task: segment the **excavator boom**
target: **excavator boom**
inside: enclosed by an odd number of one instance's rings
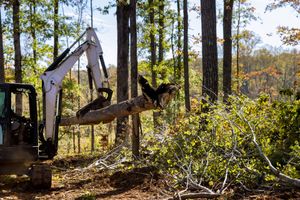
[[[62,87],[62,82],[66,75],[85,52],[88,62],[87,66],[89,73],[89,78],[93,80],[89,81],[96,86],[98,98],[109,102],[103,105],[110,105],[111,92],[108,99],[103,96],[103,87],[104,83],[108,77],[103,57],[102,47],[94,29],[89,27],[81,37],[86,36],[86,41],[76,48],[73,52],[69,54],[71,48],[75,43],[69,48],[64,51],[58,58],[41,76],[43,84],[43,114],[45,134],[45,138],[43,138],[42,130],[40,133],[40,137],[43,144],[41,149],[50,159],[57,153],[58,133],[58,129],[60,121],[61,115]],[[102,67],[102,72],[100,66],[100,62]],[[108,87],[104,89],[110,90]]]

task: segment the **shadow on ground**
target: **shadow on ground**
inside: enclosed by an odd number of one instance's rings
[[[53,170],[52,188],[48,190],[35,190],[30,184],[29,176],[0,176],[0,199],[69,199],[75,199],[79,200],[86,199],[151,199],[150,196],[156,195],[155,185],[159,177],[154,168],[150,167],[136,168],[129,170],[114,171],[110,170],[98,170],[96,167],[88,170],[83,170],[82,166],[86,166],[94,160],[90,159],[83,161],[77,161],[81,158],[69,158],[67,159],[54,161],[52,164]]]

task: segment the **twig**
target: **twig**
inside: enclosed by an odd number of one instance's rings
[[[182,194],[180,197],[176,196],[169,198],[165,199],[168,200],[179,200],[179,199],[183,200],[190,199],[205,198],[216,198],[222,195],[218,194],[214,193],[215,194],[207,193],[188,193],[186,194]]]
[[[225,189],[225,186],[227,181],[228,175],[228,170],[229,172],[228,168],[226,168],[225,173],[224,182],[223,180],[222,186],[220,190],[222,193],[223,189]]]
[[[238,182],[242,187],[243,189],[249,192],[253,191],[252,190],[248,188],[240,181]]]
[[[200,189],[205,191],[209,193],[210,194],[217,194],[210,189],[206,187],[196,183],[192,180],[190,178],[189,182],[190,180],[190,185],[194,188],[192,189],[196,189],[200,190]]]
[[[97,167],[97,166],[102,164],[103,165],[106,160],[115,154],[120,152],[122,148],[123,147],[126,145],[122,144],[121,144],[110,151],[97,160],[95,161],[87,167],[85,168],[88,169],[93,167]]]
[[[175,196],[177,196],[179,200],[182,200],[181,195],[183,193],[187,191],[187,188],[183,190],[178,192]]]
[[[54,166],[52,164],[51,168],[54,169],[61,171],[67,171],[69,169],[60,167]]]

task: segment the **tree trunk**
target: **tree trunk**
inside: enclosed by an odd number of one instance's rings
[[[80,58],[77,63],[78,64],[77,67],[77,82],[79,88],[81,83],[80,68],[80,64],[81,66]],[[80,128],[78,125],[77,129],[78,127],[77,141],[78,153],[80,153],[81,149],[81,139],[80,132]],[[81,106],[81,101],[80,96],[78,93],[77,100],[77,104],[78,110],[79,110]],[[80,40],[78,43],[78,46],[80,46]],[[93,131],[92,128],[91,131]],[[73,99],[72,100],[73,102]]]
[[[158,53],[158,65],[159,63],[160,65],[164,58],[164,44],[163,46],[164,38],[164,22],[165,18],[164,13],[164,4],[165,4],[164,0],[160,0],[162,1],[159,1],[159,28],[158,32],[159,36]],[[164,73],[166,72],[161,72]]]
[[[91,152],[94,152],[95,150],[95,132],[94,125],[91,125]],[[90,5],[91,21],[91,27],[93,27],[93,0],[90,0]],[[92,103],[93,99],[93,92],[91,89],[90,93],[90,97],[92,98],[90,100]],[[79,13],[81,13],[80,18],[80,22],[82,21],[82,11]],[[79,27],[80,25],[81,23],[79,23]]]
[[[37,46],[36,31],[34,25],[35,25],[36,7],[35,0],[33,0],[31,4],[30,5],[30,18],[31,16],[30,28],[31,36],[33,41],[32,42],[33,59],[34,65],[34,69],[33,69],[36,74],[36,70],[35,67],[36,69],[37,59]]]
[[[54,37],[53,35],[54,39],[53,56],[53,60],[55,60],[58,56],[58,41],[59,33],[58,35],[59,23],[59,18],[58,14],[59,8],[59,0],[54,0]]]
[[[231,83],[232,77],[231,79],[232,67],[232,18],[233,6],[234,0],[224,0],[224,6],[223,27],[223,36],[224,40],[223,61],[223,87],[224,97],[223,101],[227,103],[228,97],[231,93]]]
[[[177,33],[178,37],[177,44],[177,75],[176,79],[179,83],[180,82],[181,76],[181,70],[182,58],[181,54],[182,50],[182,32],[181,16],[181,12],[180,1],[182,0],[177,0]]]
[[[4,63],[4,55],[3,40],[3,31],[2,22],[1,13],[2,15],[1,10],[1,6],[0,8],[0,83],[4,83],[5,82],[5,78]]]
[[[158,11],[159,15],[158,24],[158,65],[161,65],[164,59],[164,33],[164,23],[165,17],[164,12],[165,4],[165,0],[160,0],[162,1],[158,1]],[[155,111],[153,112],[154,122],[154,127],[155,131],[157,131],[161,130],[162,124],[162,112],[160,111]],[[166,76],[166,72],[167,71],[163,70],[161,72],[160,70],[161,77],[163,80]]]
[[[245,80],[242,80],[239,90],[242,94],[246,95],[250,95],[249,86],[250,86],[249,81],[248,79],[243,79]],[[244,58],[243,67],[244,72],[242,73],[247,74],[251,72],[251,65],[248,60],[247,57],[249,56],[242,56],[241,58],[245,57]]]
[[[236,73],[237,83],[237,93],[239,93],[240,89],[239,74],[240,69],[239,66],[240,68],[239,64],[240,48],[240,31],[241,15],[241,0],[238,0],[238,16],[237,29],[236,46],[236,65],[237,69]]]
[[[72,137],[73,141],[72,139],[73,143],[73,153],[76,153],[76,140],[75,127],[73,127],[72,132]]]
[[[131,75],[131,98],[134,98],[138,96],[138,92],[137,79],[138,75],[137,50],[137,40],[136,19],[136,0],[131,0],[130,3],[131,7],[130,24],[130,32],[131,40],[130,38],[131,43],[130,47]],[[139,116],[139,114],[132,115],[132,153],[134,158],[138,158],[139,156],[139,148],[140,144],[139,137]]]
[[[129,5],[119,0],[117,7],[117,31],[118,43],[117,58],[117,102],[121,102],[128,99],[129,95],[128,94],[128,62],[129,40],[129,14],[130,8],[129,10]],[[125,140],[128,132],[128,116],[120,117],[117,120],[116,139],[116,143],[119,143]]]
[[[148,0],[150,9],[149,16],[149,20],[151,28],[150,35],[150,46],[151,64],[151,79],[152,85],[155,89],[157,86],[157,82],[156,77],[157,79],[157,74],[154,68],[154,67],[156,64],[156,58],[157,60],[156,53],[156,44],[154,32],[155,24],[155,16],[154,1],[152,0]],[[158,116],[157,112],[153,112],[153,119],[154,128],[155,130],[158,125]]]
[[[82,117],[77,118],[77,117],[66,118],[61,120],[60,126],[79,125],[85,125],[103,123],[108,123],[112,121],[116,118],[124,117],[129,115],[133,115],[141,112],[157,108],[153,103],[153,102],[148,100],[143,94],[138,97],[115,104],[109,106],[96,111],[92,111],[86,114]],[[161,96],[160,102],[164,102],[168,104],[174,96],[175,96],[179,89],[178,85],[171,84],[167,86],[166,90]]]
[[[188,51],[188,5],[187,0],[184,0],[183,3],[184,19],[183,17],[184,29],[184,36],[183,53],[184,71],[184,83],[185,101],[185,107],[188,112],[191,110],[190,103],[189,83],[189,66],[188,62],[189,58]]]
[[[91,133],[90,131],[91,135],[91,152],[94,152],[95,150],[95,132],[94,125],[90,125],[92,126],[90,127],[91,129]],[[90,102],[94,101],[93,100],[93,90],[90,90]]]
[[[176,60],[177,58],[175,54],[175,41],[176,33],[174,33],[175,29],[175,19],[174,14],[171,18],[171,38],[170,36],[171,44],[171,50],[173,62],[173,75],[175,82],[177,82],[176,77],[177,79],[177,60]]]
[[[155,26],[154,19],[154,5],[153,0],[149,0],[150,11],[149,14],[149,19],[151,28],[150,35],[150,46],[151,64],[151,77],[152,85],[155,89],[157,85],[156,78],[156,73],[154,69],[154,67],[156,64],[156,45],[154,32],[153,30]]]
[[[202,59],[203,65],[203,75],[202,90],[203,96],[208,96],[211,101],[216,101],[218,97],[218,69],[217,48],[216,25],[216,0],[201,0],[201,11],[202,33],[202,49],[203,61]]]
[[[77,151],[78,149],[77,153],[80,154],[81,152],[81,139],[80,128],[78,125],[77,136],[77,146],[78,148]]]
[[[13,3],[13,38],[14,42],[15,58],[15,82],[18,83],[22,83],[22,77],[21,54],[20,35],[21,31],[20,30],[20,4],[19,0],[14,0]],[[22,113],[22,95],[18,94],[16,96],[16,113],[21,115]]]

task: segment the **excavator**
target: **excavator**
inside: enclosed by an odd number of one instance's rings
[[[37,95],[36,90],[33,85],[17,83],[6,83],[0,84],[0,175],[7,175],[11,174],[22,175],[29,175],[32,187],[45,189],[51,187],[52,177],[51,168],[46,160],[50,160],[54,158],[58,150],[58,132],[61,119],[63,92],[62,83],[64,78],[70,70],[84,53],[86,54],[88,63],[87,68],[90,90],[94,85],[97,92],[97,97],[92,106],[85,106],[76,113],[79,115],[83,115],[92,109],[98,109],[110,105],[112,92],[108,85],[108,75],[103,56],[102,47],[94,29],[88,27],[86,31],[49,66],[40,77],[42,81],[43,105],[43,114],[41,122],[38,122]],[[18,112],[18,103],[15,101],[17,96],[22,97],[23,107],[22,113]],[[72,48],[85,36],[85,42],[81,43],[75,50],[71,52]]]

